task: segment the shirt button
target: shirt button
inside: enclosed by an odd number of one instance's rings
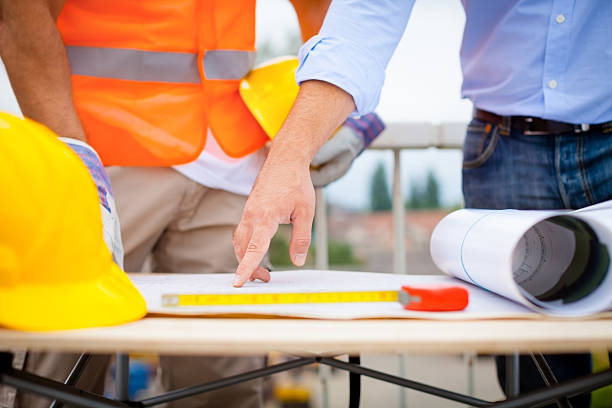
[[[565,16],[562,14],[558,14],[556,17],[556,22],[560,24],[564,23],[565,21]]]
[[[548,83],[549,88],[554,89],[558,86],[558,85],[557,81],[553,79],[554,80],[550,80]]]

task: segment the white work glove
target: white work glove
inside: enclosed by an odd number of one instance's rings
[[[113,259],[118,266],[123,270],[123,258],[124,252],[121,237],[121,232],[114,199],[111,188],[109,177],[96,151],[88,144],[77,139],[65,138],[58,138],[68,145],[80,158],[88,169],[96,187],[98,192],[100,203],[103,228],[103,237],[106,244],[112,254]]]
[[[348,118],[335,135],[320,148],[311,163],[310,173],[313,184],[316,188],[323,187],[343,176],[349,169],[353,161],[364,149],[368,147],[377,136],[384,130],[385,126],[381,119],[374,112],[360,117]]]

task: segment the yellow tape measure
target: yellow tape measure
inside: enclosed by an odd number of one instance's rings
[[[166,294],[162,295],[162,307],[199,306],[236,305],[291,304],[318,303],[344,303],[367,302],[394,302],[398,301],[398,291],[359,291],[355,292],[334,292],[300,293],[268,293],[246,294]]]

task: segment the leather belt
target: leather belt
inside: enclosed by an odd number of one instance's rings
[[[501,116],[481,109],[475,108],[473,112],[473,117],[483,121],[492,123],[500,126],[500,133],[508,134],[511,129],[516,129],[527,135],[553,135],[570,132],[575,133],[580,133],[587,132],[591,130],[602,130],[606,132],[612,130],[612,121],[600,124],[590,125],[592,124],[573,124],[534,117],[524,116]]]

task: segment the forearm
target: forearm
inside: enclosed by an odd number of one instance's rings
[[[352,97],[347,93],[334,85],[321,81],[312,80],[302,82],[298,96],[292,109],[282,127],[273,141],[267,161],[277,163],[288,163],[308,165],[316,153],[355,108]]]
[[[55,21],[63,5],[63,0],[41,1],[26,1],[0,0],[2,20],[0,24],[0,55],[5,66],[13,89],[22,112],[25,116],[44,124],[61,136],[87,140],[73,103],[69,66],[64,45],[56,26]]]

